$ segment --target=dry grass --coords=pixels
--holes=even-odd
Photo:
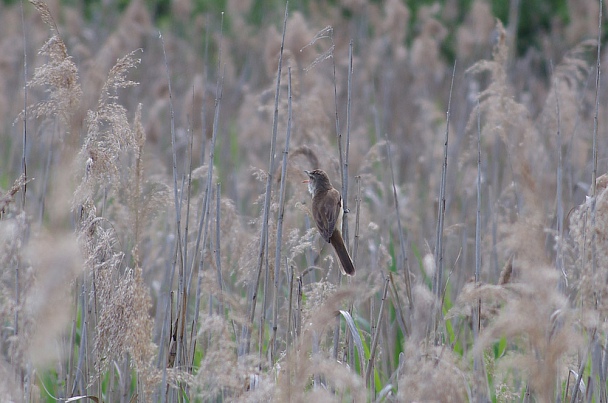
[[[284,42],[281,30],[284,9],[265,6],[263,25],[256,25],[250,17],[258,2],[229,0],[222,32],[218,16],[194,13],[195,4],[186,0],[171,5],[179,28],[164,31],[161,43],[152,15],[141,0],[132,1],[124,12],[92,10],[93,19],[62,3],[33,1],[25,5],[22,30],[19,6],[0,5],[0,299],[0,401],[53,401],[88,395],[103,401],[595,401],[607,400],[608,196],[605,137],[606,91],[594,88],[597,27],[598,8],[595,0],[570,1],[571,20],[539,35],[539,47],[518,55],[512,28],[496,21],[486,0],[475,0],[461,19],[454,2],[409,10],[401,0],[318,2],[288,12]],[[342,171],[348,176],[349,240],[358,271],[354,278],[342,278],[336,258],[314,229],[303,169],[323,168],[339,189]],[[591,186],[594,151],[599,155],[597,186]],[[284,170],[280,167],[288,131],[291,137]],[[446,132],[449,136],[445,182],[442,178]],[[451,89],[451,53],[459,60]],[[596,112],[599,117],[596,150],[592,139]],[[479,189],[477,151],[478,135],[481,152]],[[439,209],[439,194],[445,194],[445,210]],[[349,75],[351,40],[354,51]],[[476,267],[476,247],[482,263]]]

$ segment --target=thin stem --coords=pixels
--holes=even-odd
[[[361,176],[358,175],[354,177],[356,181],[357,193],[355,199],[355,230],[353,250],[352,257],[354,266],[357,267],[357,256],[359,244],[360,232],[360,218],[361,196]],[[349,363],[352,369],[355,365],[354,356],[354,346],[351,338],[349,333],[347,333],[348,349],[348,353]],[[351,316],[354,309],[354,304],[351,302],[349,309],[349,313]]]
[[[288,156],[291,133],[292,117],[292,93],[291,66],[288,69],[288,118],[286,140],[285,148],[283,155],[279,200],[279,210],[277,224],[277,231],[275,257],[274,278],[273,325],[271,352],[271,364],[274,364],[276,357],[276,349],[278,322],[278,303],[281,255],[282,237],[282,233],[285,210],[285,194]]]
[[[286,337],[286,344],[288,350],[291,343],[292,325],[293,305],[293,297],[294,275],[294,271],[288,264],[288,259],[289,258],[285,257],[285,263],[287,274],[289,287],[288,300],[288,317]]]
[[[475,281],[477,284],[480,280],[481,262],[481,132],[480,113],[479,100],[477,100],[477,153],[478,151],[477,160],[477,196],[476,219],[475,242]],[[475,342],[479,329],[479,324],[476,320],[473,327],[474,331],[474,338]]]
[[[349,46],[349,62],[348,77],[347,98],[346,121],[347,126],[346,133],[346,139],[344,160],[342,168],[342,198],[343,208],[342,231],[343,240],[347,249],[349,245],[349,236],[347,214],[349,213],[348,204],[348,173],[351,124],[351,110],[352,88],[353,64],[353,42],[351,39]]]
[[[345,182],[344,171],[344,159],[342,141],[342,135],[340,129],[337,89],[337,83],[335,61],[335,57],[332,57],[333,77],[335,116],[335,123],[339,157],[340,177],[342,185],[343,195],[344,195],[344,187]],[[340,335],[340,323],[338,319],[334,327],[333,350],[333,358],[337,360],[338,347]],[[333,29],[332,27],[330,38],[332,44],[331,48],[332,56],[335,49],[335,45],[333,41]],[[340,269],[336,272],[338,277],[337,284],[341,284],[342,275]],[[342,220],[342,224],[347,221],[344,216]],[[348,249],[348,242],[346,239],[345,244]],[[343,212],[346,211],[343,205]],[[342,201],[344,204],[344,196]]]
[[[241,345],[239,349],[239,356],[248,354],[250,349],[250,336],[254,321],[258,290],[264,259],[264,254],[265,246],[268,234],[268,222],[270,206],[272,183],[275,159],[276,142],[278,121],[278,111],[283,54],[288,13],[288,2],[286,2],[282,38],[278,63],[276,84],[272,134],[269,167],[267,179],[260,242],[257,258],[256,268],[254,271],[255,278],[250,287],[248,298],[250,302],[248,318],[248,324],[243,325]]]
[[[410,278],[409,267],[407,264],[407,257],[405,237],[401,222],[399,210],[399,200],[397,196],[391,150],[388,134],[385,134],[388,160],[391,174],[392,187],[396,213],[397,225],[399,234],[400,248],[400,259],[403,263],[406,271],[405,279],[406,287],[406,292],[408,299],[409,306],[413,308],[413,301],[411,289],[411,282]]]
[[[598,127],[598,122],[600,95],[601,71],[601,43],[603,7],[603,0],[599,0],[599,6],[597,51],[596,72],[596,82],[595,105],[592,151],[593,155],[593,162],[591,186],[592,192],[591,191],[592,200],[591,225],[594,230],[592,232],[591,246],[592,250],[592,273],[595,273],[597,264],[596,259],[595,230],[596,214],[596,202],[595,198],[597,193],[597,175],[598,153],[597,141]]]
[[[332,56],[333,78],[334,96],[335,118],[336,135],[337,139],[339,159],[340,173],[340,177],[342,185],[344,185],[344,158],[342,144],[342,135],[340,129],[338,101],[337,90],[337,83],[335,63],[335,57],[333,57],[333,53],[335,50],[335,45],[333,41],[333,27],[329,37],[332,44],[331,48]]]
[[[442,170],[438,211],[438,219],[436,235],[435,252],[435,266],[434,283],[433,285],[436,297],[438,302],[442,300],[443,268],[443,260],[444,256],[443,243],[443,238],[446,198],[445,194],[448,159],[448,147],[451,106],[452,93],[456,68],[456,62],[454,62],[453,70],[448,101],[448,106],[446,114],[446,126],[444,142],[444,154]],[[441,313],[442,304],[440,302],[434,313],[433,329],[436,331]],[[435,338],[435,343],[438,343],[438,338],[436,333]]]
[[[558,77],[555,77],[554,84],[553,83],[556,105],[557,133],[557,138],[558,162],[557,167],[556,206],[557,253],[556,256],[556,268],[561,271],[564,281],[560,283],[560,288],[563,290],[567,284],[567,278],[563,262],[563,218],[564,214],[563,209],[563,160],[562,143],[561,122],[561,118],[559,98],[559,86]],[[553,65],[551,62],[551,69],[553,73]]]
[[[181,218],[181,203],[179,203],[177,180],[177,163],[176,148],[175,125],[174,111],[173,102],[170,72],[166,54],[165,46],[162,34],[159,31],[159,38],[161,42],[161,47],[162,47],[165,66],[165,70],[167,78],[170,115],[170,127],[171,135],[173,172],[174,192],[174,198],[176,213],[176,220],[178,236],[180,232]]]
[[[192,175],[192,161],[193,139],[194,135],[192,131],[188,129],[189,135],[189,145],[188,162],[187,193],[187,197],[186,212],[184,233],[183,244],[183,258],[184,262],[185,274],[188,278],[188,280],[185,286],[187,295],[189,296],[191,283],[192,275],[188,273],[188,253],[189,223],[191,203]],[[189,269],[192,270],[192,267]]]
[[[477,113],[477,196],[476,215],[475,238],[475,282],[477,285],[480,281],[481,263],[481,208],[482,204],[481,191],[481,125],[479,100],[478,98],[476,111]],[[477,401],[486,401],[487,399],[480,387],[485,379],[485,377],[482,372],[482,368],[483,364],[480,356],[475,353],[474,360],[474,371],[477,377],[478,382],[475,383],[475,395]],[[473,318],[473,342],[477,343],[480,330],[481,299],[478,299],[473,309],[472,320]]]
[[[377,320],[370,351],[370,357],[366,371],[366,385],[369,386],[371,381],[371,375],[377,347],[379,337],[381,322],[382,321],[384,304],[387,296],[388,288],[390,277],[386,276],[382,298]]]
[[[209,158],[206,183],[202,209],[193,257],[192,266],[190,270],[190,276],[193,277],[194,267],[197,260],[199,252],[201,237],[203,238],[203,249],[207,247],[208,221],[209,207],[211,194],[215,152],[217,135],[219,130],[219,122],[223,89],[223,74],[218,74],[216,85],[215,105],[211,144],[210,145]],[[204,249],[200,256],[199,262],[197,288],[196,290],[193,326],[195,329],[198,324],[201,296],[202,282],[202,274],[204,255]],[[220,29],[220,44],[218,54],[218,72],[221,71],[221,57],[222,43],[223,21],[223,12]],[[191,352],[190,363],[194,358],[194,348]],[[189,284],[192,282],[190,278]]]
[[[205,131],[207,122],[206,113],[206,104],[205,99],[207,87],[208,63],[209,32],[207,27],[209,27],[211,13],[207,14],[205,29],[205,43],[203,55],[203,80],[201,114],[201,154],[200,156],[201,160],[200,164],[204,166],[205,158],[206,135]],[[222,40],[223,32],[221,28],[220,33],[220,41],[218,55],[218,73],[220,68]],[[223,24],[223,18],[222,20],[222,26]]]
[[[20,3],[21,20],[22,24],[23,46],[23,50],[24,62],[23,66],[24,80],[23,89],[24,93],[23,114],[23,124],[22,141],[23,145],[21,166],[22,170],[22,174],[25,180],[23,185],[22,200],[22,210],[25,210],[27,186],[27,164],[26,160],[27,138],[27,110],[28,94],[27,87],[28,89],[27,70],[27,50],[26,29],[24,17],[24,13],[23,0]]]
[[[221,184],[218,182],[216,186],[216,233],[215,254],[217,274],[218,285],[220,294],[219,301],[219,312],[222,318],[224,314],[223,297],[223,279],[221,265],[221,242],[220,244],[221,236],[221,227],[220,223],[221,211]]]

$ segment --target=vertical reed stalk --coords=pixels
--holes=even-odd
[[[385,282],[379,311],[374,333],[372,334],[373,338],[372,343],[370,349],[370,358],[366,370],[366,384],[369,388],[370,383],[372,380],[372,374],[376,352],[379,336],[383,315],[384,304],[387,296],[390,277],[385,277]]]
[[[218,182],[216,185],[216,227],[215,256],[217,275],[218,287],[220,295],[219,296],[218,311],[219,315],[224,316],[224,305],[223,303],[224,299],[223,292],[224,284],[222,272],[221,261],[221,227],[220,222],[221,214],[221,184]]]
[[[271,364],[274,364],[276,360],[276,350],[278,322],[278,304],[280,277],[281,252],[283,223],[285,211],[285,193],[287,169],[287,165],[291,133],[292,117],[292,95],[291,66],[288,69],[288,118],[286,140],[285,148],[283,154],[280,189],[279,196],[279,209],[277,223],[276,248],[275,253],[274,276],[273,305],[273,324],[271,342]],[[289,326],[286,331],[289,332]]]
[[[190,278],[188,281],[188,293],[190,293],[190,286],[195,268],[194,266],[198,260],[198,273],[193,324],[193,328],[197,329],[199,320],[202,286],[203,277],[202,272],[204,259],[207,243],[209,216],[209,208],[212,190],[212,184],[216,143],[219,126],[224,77],[221,72],[223,33],[223,12],[220,27],[220,45],[218,51],[218,75],[216,83],[216,87],[214,107],[214,116],[208,164],[207,175],[200,217],[199,218],[199,224],[190,273]],[[192,363],[194,359],[194,350],[193,348],[188,362]],[[199,258],[199,250],[202,237],[203,249]]]
[[[388,138],[388,134],[385,134],[387,154],[391,175],[391,180],[393,193],[393,197],[395,205],[396,217],[399,236],[400,254],[398,262],[402,262],[405,273],[406,294],[407,296],[410,309],[414,306],[411,289],[411,284],[409,266],[407,263],[407,257],[405,235],[401,223],[399,207],[399,201],[397,195],[393,165],[390,143]]]
[[[435,269],[433,285],[435,295],[438,305],[434,313],[433,325],[435,345],[439,342],[437,331],[438,326],[442,312],[442,302],[443,268],[444,251],[443,244],[444,226],[446,199],[445,192],[448,161],[448,149],[449,131],[451,108],[452,93],[456,68],[456,62],[454,62],[451,81],[450,90],[448,101],[448,107],[446,113],[446,127],[444,141],[444,150],[439,199],[438,214],[438,219],[436,235],[435,252]]]
[[[248,354],[250,349],[250,337],[254,322],[259,283],[261,278],[262,266],[264,262],[264,252],[268,235],[268,224],[275,157],[278,117],[278,111],[283,54],[288,13],[288,2],[286,2],[280,51],[278,61],[274,108],[269,167],[266,185],[261,234],[259,248],[257,258],[257,263],[254,269],[254,279],[251,284],[248,294],[249,308],[248,319],[248,323],[242,327],[241,346],[239,349],[239,356]],[[259,346],[260,350],[263,347]]]

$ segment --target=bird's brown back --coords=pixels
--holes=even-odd
[[[330,239],[339,221],[341,210],[341,197],[339,192],[332,187],[328,190],[318,191],[313,198],[312,205],[313,217],[322,236],[326,242],[330,242]]]

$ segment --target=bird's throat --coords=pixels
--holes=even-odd
[[[309,180],[308,183],[308,190],[312,197],[313,196],[314,198],[316,188],[313,180]]]

